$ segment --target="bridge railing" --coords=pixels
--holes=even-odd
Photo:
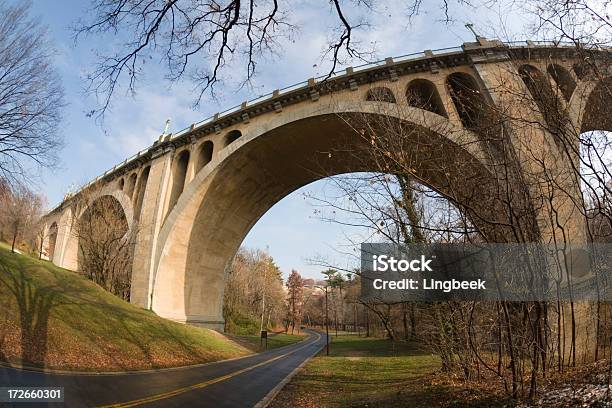
[[[171,141],[205,125],[210,124],[242,110],[244,106],[251,107],[255,105],[295,91],[308,88],[312,83],[312,78],[311,81],[302,81],[257,97],[213,115],[170,135]],[[464,52],[463,46],[456,46],[407,54],[391,58],[394,63],[401,63],[422,58],[429,58],[433,56],[443,56],[449,54]],[[504,42],[503,44],[510,48],[521,48],[535,46],[541,46],[564,47],[570,46],[575,47],[577,44],[567,41],[561,42],[545,40],[541,40],[533,41],[527,40],[525,41],[516,41]],[[109,174],[130,163],[148,151],[153,146],[148,146],[129,158],[108,170],[80,188],[75,194],[94,184]],[[351,67],[353,73],[360,72],[389,64],[388,63],[388,58],[373,62],[367,62],[363,64]],[[318,83],[348,74],[347,68],[313,78],[315,83]],[[58,209],[61,203],[52,210]]]
[[[217,120],[238,112],[245,106],[251,107],[258,104],[295,91],[308,88],[312,84],[305,80],[257,97],[218,113],[179,131],[171,135],[171,141],[192,130],[211,123]],[[387,65],[387,59],[366,63],[351,67],[354,73]],[[418,52],[391,58],[395,63],[430,57],[423,52]],[[334,78],[347,75],[347,68],[313,78],[316,84]],[[449,47],[431,51],[435,54],[434,55],[439,56],[449,52],[462,52],[462,47]]]

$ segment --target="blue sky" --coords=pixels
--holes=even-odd
[[[238,90],[231,77],[218,90],[217,100],[205,99],[197,110],[192,109],[194,94],[190,83],[182,82],[169,85],[160,79],[160,75],[153,66],[133,97],[120,90],[117,94],[102,126],[84,113],[96,106],[95,98],[85,95],[83,75],[92,67],[95,51],[112,48],[113,38],[83,38],[75,46],[70,28],[86,12],[91,3],[84,0],[66,0],[58,1],[34,0],[31,11],[46,26],[57,49],[56,63],[65,87],[68,104],[62,129],[66,147],[59,153],[60,163],[54,171],[42,170],[39,189],[47,196],[50,207],[56,205],[70,186],[83,184],[152,143],[162,132],[166,118],[172,119],[170,131],[176,131],[245,100],[326,72],[327,62],[321,60],[321,53],[333,23],[328,1],[292,1],[292,18],[301,28],[292,42],[287,42],[278,56],[269,59],[259,66],[253,89]],[[359,231],[348,230],[336,224],[325,223],[313,214],[313,202],[304,198],[304,193],[323,194],[330,185],[324,181],[319,181],[294,192],[274,206],[252,229],[242,245],[250,247],[267,248],[286,275],[293,267],[307,277],[319,277],[320,266],[312,265],[309,259],[323,257],[342,266],[349,259],[340,253],[346,249],[346,236],[358,237]],[[471,21],[484,35],[509,37],[508,31],[519,31],[522,23],[506,10],[500,12],[505,21],[500,21],[497,10],[473,10],[464,8],[451,11],[457,21],[453,25],[440,22],[441,14],[439,8],[425,9],[421,15],[410,22],[405,18],[404,1],[382,1],[371,17],[374,26],[359,39],[368,44],[375,44],[380,58],[431,49],[458,46],[465,41],[474,41],[471,33],[464,28],[464,22]]]

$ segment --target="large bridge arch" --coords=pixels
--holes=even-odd
[[[56,252],[56,246],[58,235],[59,228],[57,221],[53,221],[49,225],[45,225],[42,236],[42,240],[41,247],[42,250],[40,255],[45,258],[52,261]]]
[[[127,222],[129,231],[134,227],[134,211],[130,197],[123,190],[105,190],[95,192],[85,200],[77,202],[74,207],[69,209],[63,214],[61,223],[67,226],[63,232],[63,244],[62,257],[55,263],[64,268],[72,270],[78,270],[79,266],[79,262],[78,237],[75,230],[77,222],[90,207],[104,197],[111,197],[119,203]]]
[[[58,239],[56,242],[53,258],[51,259],[54,264],[61,267],[65,267],[66,250],[68,246],[68,243],[71,233],[73,217],[73,208],[71,206],[63,210],[59,218],[58,229]]]
[[[612,110],[612,77],[608,77],[601,80],[583,80],[578,83],[572,96],[569,103],[569,116],[573,126],[577,133],[581,133],[596,130],[600,130],[612,132],[612,116],[610,111]]]
[[[522,213],[535,214],[522,229],[517,240],[553,240],[558,228],[566,228],[570,242],[584,242],[585,218],[576,216],[582,197],[576,178],[577,155],[563,155],[556,137],[562,133],[578,145],[580,134],[594,130],[612,130],[610,103],[599,100],[601,95],[609,97],[593,79],[600,79],[580,64],[582,52],[597,61],[609,59],[609,51],[534,44],[509,45],[481,38],[456,50],[426,51],[421,56],[385,60],[367,67],[350,68],[324,81],[313,78],[209,117],[174,134],[162,133],[151,145],[95,178],[52,210],[45,219],[49,226],[55,220],[59,231],[53,263],[70,268],[71,250],[70,233],[81,196],[125,190],[133,197],[119,198],[130,223],[134,220],[138,230],[133,266],[131,302],[173,319],[212,326],[220,324],[225,266],[250,228],[269,207],[295,189],[324,176],[353,171],[370,170],[367,161],[352,154],[358,147],[359,133],[351,132],[343,118],[365,115],[420,130],[424,143],[413,143],[426,156],[435,153],[462,155],[461,160],[445,160],[448,166],[469,162],[471,167],[451,171],[462,175],[457,194],[476,179],[487,189],[487,177],[506,183],[510,190],[507,206],[517,205]],[[540,72],[537,85],[552,89],[564,117],[558,133],[547,126],[524,126],[539,121],[538,104],[524,103],[534,96],[518,72],[525,64]],[[417,177],[443,194],[453,183],[444,184],[444,175],[416,165]],[[176,178],[177,154],[191,155]],[[546,208],[536,202],[555,193],[557,199]],[[506,121],[497,123],[497,109],[509,113]],[[549,211],[554,209],[558,222],[550,223]],[[550,177],[563,188],[551,187]],[[493,110],[482,116],[480,110],[489,107]],[[172,195],[173,185],[183,187]],[[607,66],[602,75],[612,74]],[[546,167],[554,172],[542,172]]]
[[[189,185],[166,220],[160,232],[151,302],[153,310],[164,317],[210,327],[222,327],[222,303],[226,267],[251,228],[267,210],[291,192],[311,182],[332,175],[350,172],[375,170],[368,157],[358,154],[365,141],[346,122],[346,118],[383,115],[411,128],[410,139],[405,142],[418,148],[420,166],[416,164],[416,177],[444,194],[470,196],[484,204],[487,200],[484,185],[492,179],[476,135],[454,124],[444,117],[422,109],[382,102],[338,102],[324,107],[312,105],[308,108],[297,110],[290,115],[282,115],[245,135],[204,167]],[[438,160],[454,167],[454,173],[461,174],[461,181],[452,179],[442,166],[436,168],[427,160]]]

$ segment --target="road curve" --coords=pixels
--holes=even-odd
[[[325,336],[309,330],[309,338],[296,344],[237,359],[218,362],[200,366],[140,373],[110,374],[53,374],[9,368],[0,368],[0,386],[42,387],[59,386],[65,389],[65,403],[33,404],[14,404],[15,407],[123,407],[224,407],[228,408],[253,407],[260,401],[307,359],[316,354],[325,344]],[[1,406],[12,406],[7,404]]]

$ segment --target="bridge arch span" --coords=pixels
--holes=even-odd
[[[91,195],[86,205],[80,207],[78,213],[78,218],[82,217],[82,216],[87,209],[89,207],[100,199],[105,196],[110,196],[114,198],[120,204],[128,223],[128,228],[132,228],[134,220],[134,211],[131,197],[123,191],[119,190],[105,191],[104,190],[98,192]]]
[[[56,250],[56,246],[58,234],[59,226],[57,221],[52,221],[50,225],[45,225],[43,233],[42,244],[42,251],[41,255],[46,259],[53,261]]]
[[[410,136],[397,147],[405,155],[437,159],[462,180],[455,181],[417,161],[414,176],[447,197],[478,185],[475,198],[486,194],[488,178],[505,181],[510,190],[507,207],[527,216],[520,219],[520,241],[554,240],[560,227],[571,242],[584,242],[586,219],[576,216],[582,197],[576,174],[578,155],[563,155],[559,136],[566,136],[578,143],[580,134],[594,130],[612,130],[609,95],[610,80],[599,84],[591,67],[581,63],[584,52],[604,68],[597,73],[610,76],[609,51],[534,44],[513,45],[483,38],[454,50],[426,51],[421,55],[386,59],[370,66],[352,68],[324,80],[313,78],[209,117],[174,134],[163,133],[150,146],[100,175],[47,214],[46,223],[57,221],[58,235],[54,263],[65,266],[72,218],[79,213],[78,199],[95,191],[124,190],[132,199],[121,199],[130,222],[135,216],[139,225],[133,265],[131,302],[173,319],[213,326],[222,320],[221,313],[225,268],[248,230],[273,204],[294,190],[317,179],[345,172],[380,170],[359,153],[361,145],[384,129],[383,123],[409,130]],[[541,107],[551,100],[557,103],[553,117],[542,117]],[[484,234],[494,242],[506,242],[506,235],[495,230]],[[502,215],[492,215],[496,223],[507,213],[485,199],[481,200]],[[374,120],[360,128],[349,122],[359,116]],[[554,193],[560,198],[546,207],[540,204]],[[546,165],[564,188],[550,182]],[[181,154],[190,157],[175,171]],[[558,112],[563,120],[546,123],[541,119],[554,119]],[[135,189],[132,174],[139,174]],[[509,172],[499,172],[508,163]],[[467,167],[456,169],[461,162]],[[499,112],[510,114],[500,118]]]
[[[580,117],[581,119],[579,128],[581,133],[590,131],[599,130],[612,132],[612,92],[609,91],[612,89],[612,76],[599,81],[591,83],[589,87],[588,97],[585,98],[585,102]]]
[[[362,115],[390,118],[411,129],[405,144],[419,150],[415,168],[415,176],[443,194],[452,196],[456,190],[485,202],[487,198],[483,186],[491,176],[475,134],[460,127],[441,116],[423,109],[382,102],[336,102],[325,107],[315,105],[297,110],[290,115],[283,115],[254,129],[221,152],[201,170],[187,187],[166,220],[159,234],[151,303],[154,311],[164,317],[210,327],[222,327],[222,303],[226,268],[249,230],[272,206],[296,189],[327,176],[360,171],[377,171],[370,158],[363,154],[365,141],[347,123],[347,119],[358,118]],[[460,166],[461,181],[452,179],[428,164],[428,160],[443,160],[450,166]]]
[[[86,202],[81,201],[63,215],[60,224],[65,226],[64,230],[59,232],[63,239],[62,259],[54,260],[54,263],[64,268],[77,271],[79,267],[79,249],[78,238],[76,228],[78,220],[80,220],[88,209],[105,197],[112,197],[120,206],[123,211],[123,215],[126,219],[128,231],[132,229],[134,225],[134,215],[132,203],[130,197],[123,191],[115,189],[111,191],[105,190],[98,191],[87,198]]]
[[[597,130],[612,132],[612,93],[608,90],[612,89],[612,77],[608,77],[598,81],[586,80],[578,82],[570,100],[568,106],[569,118],[577,134]]]
[[[567,102],[569,102],[573,93],[576,88],[576,82],[568,70],[564,67],[558,64],[552,63],[547,66],[547,71],[553,80],[555,84]]]

